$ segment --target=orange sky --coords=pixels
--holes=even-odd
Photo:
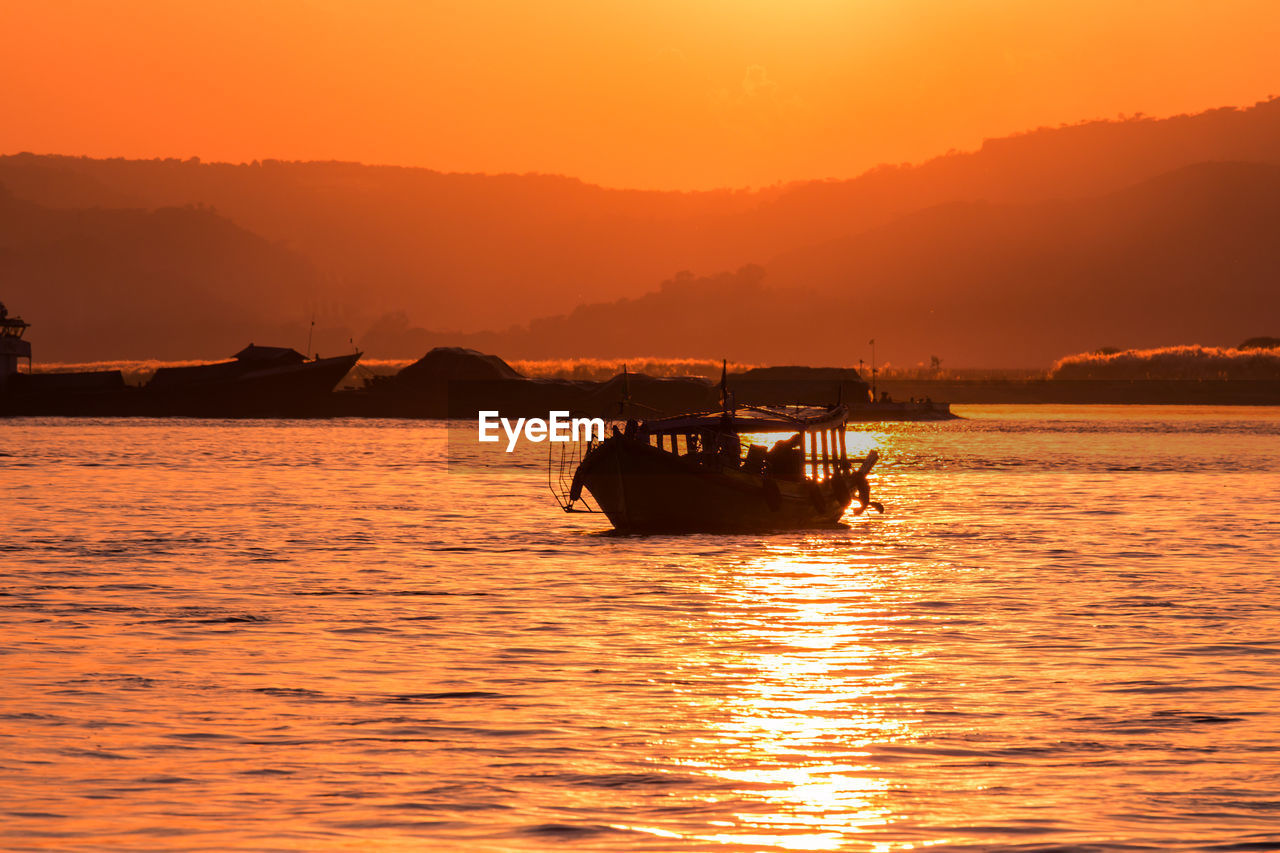
[[[852,176],[880,162],[914,161],[1031,127],[1139,112],[1160,116],[1257,101],[1280,91],[1280,4],[1272,0],[932,0],[572,0],[432,2],[428,0],[68,0],[56,3],[0,0],[0,151],[139,157],[196,155],[206,160],[329,159],[422,166],[448,171],[563,173],[611,186],[670,188],[763,185],[795,179]]]

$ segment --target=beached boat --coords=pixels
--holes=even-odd
[[[643,421],[631,420],[601,441],[586,442],[569,481],[563,456],[559,479],[549,471],[552,490],[564,511],[602,511],[617,530],[632,532],[742,531],[836,526],[856,499],[855,515],[871,506],[883,513],[883,506],[871,501],[867,476],[878,457],[874,449],[865,458],[848,458],[845,445],[846,407],[839,405],[830,407],[742,407]],[[769,446],[754,440],[778,433],[786,435]]]
[[[148,396],[161,400],[189,398],[203,402],[241,402],[276,403],[328,395],[359,360],[361,353],[357,352],[334,357],[309,359],[291,348],[250,345],[233,356],[233,360],[216,363],[158,368],[144,389]]]

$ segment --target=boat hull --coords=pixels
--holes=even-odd
[[[294,364],[254,367],[233,362],[190,368],[168,368],[171,374],[162,386],[154,382],[143,390],[141,404],[147,412],[204,416],[285,415],[304,411],[328,401],[334,388],[359,360],[360,354],[355,353]]]
[[[677,456],[638,440],[615,435],[594,448],[582,460],[574,484],[587,490],[618,531],[631,532],[753,531],[829,527],[837,525],[852,501],[847,483],[776,480],[730,468],[719,468],[690,458]]]

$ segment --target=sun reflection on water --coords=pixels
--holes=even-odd
[[[732,795],[742,801],[727,832],[683,836],[690,840],[795,850],[833,850],[847,845],[852,837],[890,824],[895,814],[887,796],[892,783],[869,758],[868,745],[907,738],[913,723],[891,700],[902,687],[892,661],[909,653],[871,645],[866,634],[883,626],[884,613],[868,619],[867,610],[876,610],[877,583],[873,575],[834,556],[784,546],[757,560],[740,565],[734,596],[742,602],[772,602],[767,618],[739,619],[726,626],[724,640],[738,650],[734,669],[750,676],[723,698],[714,720],[715,735],[701,741],[702,752],[681,762],[684,767],[731,786]]]

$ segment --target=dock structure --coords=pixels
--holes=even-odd
[[[27,373],[31,371],[31,344],[22,338],[29,325],[19,317],[10,317],[4,305],[0,302],[0,389],[7,385],[10,377],[20,372],[20,360],[25,358],[27,362]]]

